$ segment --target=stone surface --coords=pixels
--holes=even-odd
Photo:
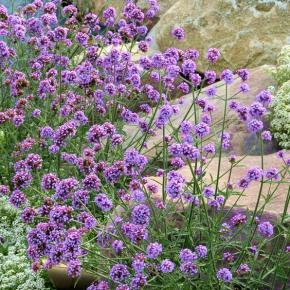
[[[78,278],[72,278],[67,275],[67,266],[64,264],[60,264],[56,266],[55,266],[48,270],[48,275],[51,280],[56,288],[56,289],[61,290],[69,290],[73,289],[78,290],[82,290],[87,289],[87,287],[93,283],[97,278],[95,275],[82,271],[81,276]]]
[[[197,48],[203,57],[209,47],[216,47],[220,49],[222,53],[222,59],[216,66],[218,70],[228,67],[234,69],[242,67],[256,67],[265,64],[272,64],[276,63],[277,55],[283,45],[290,44],[290,40],[289,36],[290,30],[290,1],[268,1],[250,0],[246,1],[236,0],[214,0],[210,1],[204,0],[179,0],[163,15],[154,30],[158,47],[162,51],[169,47],[176,46],[183,49],[188,48]],[[175,41],[170,36],[170,32],[174,26],[179,26],[184,28],[186,33],[186,39],[182,41]],[[199,65],[200,71],[204,71],[207,66],[206,60],[202,59]]]
[[[264,183],[262,193],[262,197],[259,204],[259,209],[263,204],[266,196],[270,193],[272,196],[271,200],[264,209],[269,213],[279,214],[283,213],[287,195],[290,184],[290,176],[289,172],[286,174],[284,180],[287,182],[282,184],[275,190],[277,184],[273,183],[270,187],[270,183]],[[237,166],[232,169],[231,180],[235,185],[239,179],[245,176],[246,173],[249,168],[257,166],[261,166],[261,156],[247,156]],[[240,207],[246,208],[254,211],[260,188],[260,182],[252,182],[249,188],[245,190],[244,194],[236,204]],[[264,169],[275,167],[282,171],[283,168],[283,164],[281,160],[277,158],[275,154],[272,154],[264,156]],[[224,188],[228,180],[230,165],[227,158],[223,157],[221,161],[221,175],[225,174],[219,181],[220,188]],[[205,180],[209,183],[211,182],[211,175],[215,181],[218,167],[218,158],[214,158],[206,170]],[[192,179],[192,175],[188,165],[186,166],[179,171],[188,182]],[[158,197],[162,197],[162,192],[160,182],[162,185],[162,178],[156,177],[149,177],[148,180],[151,181],[156,182],[159,188]],[[235,203],[237,196],[231,196],[226,205],[231,206]],[[290,206],[288,206],[288,213],[290,213]],[[242,191],[238,190],[236,191],[240,192]]]
[[[226,117],[227,125],[226,131],[232,133],[232,147],[229,153],[234,153],[238,155],[242,155],[246,154],[251,155],[260,155],[260,149],[258,145],[256,134],[250,134],[247,130],[244,123],[238,119],[234,113],[228,112]],[[250,74],[250,78],[248,82],[250,89],[249,93],[243,94],[241,93],[236,96],[236,100],[245,105],[249,105],[254,101],[257,94],[264,89],[275,84],[269,72],[270,68],[271,67],[265,66],[260,67],[249,70]],[[151,157],[156,155],[162,148],[162,131],[158,129],[156,136],[151,136],[148,140],[148,149],[144,149],[142,152]],[[217,98],[213,98],[210,102],[215,106],[216,110],[213,114],[213,123],[215,123],[215,132],[220,132],[224,109],[224,102]],[[184,118],[188,110],[192,103],[192,96],[187,94],[184,98],[184,103],[180,107],[180,112],[172,118],[172,123],[176,128]],[[239,91],[240,79],[236,78],[234,82],[228,88],[228,97],[232,96]],[[213,85],[218,86],[217,95],[224,97],[226,93],[226,88],[222,81]],[[275,142],[269,142],[264,149],[266,154],[278,151]],[[127,126],[126,132],[129,132],[129,136],[134,136],[136,131],[136,127]],[[172,129],[170,126],[166,126],[166,134],[170,135],[172,133]],[[217,141],[217,134],[213,134],[208,141]],[[193,108],[190,113],[188,120],[194,121]]]

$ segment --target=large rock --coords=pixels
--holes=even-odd
[[[243,122],[239,120],[235,113],[228,110],[226,117],[227,126],[225,130],[232,134],[232,147],[229,153],[234,153],[238,155],[260,155],[260,150],[257,138],[255,134],[250,134]],[[275,84],[275,83],[269,72],[270,68],[269,66],[263,66],[249,70],[250,76],[248,83],[250,87],[250,91],[244,94],[240,93],[235,96],[236,100],[247,106],[251,104],[255,99],[257,94],[262,90]],[[215,130],[208,141],[219,141],[216,133],[221,131],[224,108],[224,102],[218,98],[215,98],[209,101],[214,105],[216,109],[212,116]],[[156,156],[157,153],[162,151],[162,130],[158,130],[156,136],[150,136],[147,143],[148,148],[143,150],[146,155],[152,157]],[[184,96],[184,103],[180,105],[180,112],[171,119],[172,123],[175,128],[181,123],[188,111],[188,109],[192,103],[192,94]],[[240,80],[237,76],[233,83],[228,88],[228,97],[235,95],[239,90]],[[214,84],[217,88],[217,95],[223,97],[226,95],[226,88],[223,82],[219,82]],[[269,142],[264,148],[266,155],[278,151],[275,142]],[[130,136],[134,136],[136,131],[136,127],[127,126],[125,131],[129,132],[128,141],[130,141]],[[167,135],[171,134],[173,130],[170,126],[166,126],[165,130]],[[187,115],[190,116],[187,120],[194,121],[193,110]],[[267,130],[267,123],[265,128]]]
[[[262,196],[259,205],[260,209],[263,205],[266,197],[272,196],[264,209],[268,212],[276,214],[280,214],[283,213],[289,187],[290,176],[288,171],[283,179],[288,182],[281,183],[278,187],[276,183],[264,183],[262,190]],[[261,166],[261,156],[248,156],[239,162],[237,166],[233,168],[231,176],[231,182],[236,185],[238,180],[246,175],[247,170],[252,167]],[[260,182],[252,182],[252,184],[246,189],[241,197],[237,202],[237,206],[249,209],[249,210],[253,211],[255,208],[259,193],[260,187]],[[264,169],[267,169],[275,167],[283,171],[284,164],[282,160],[277,158],[275,154],[272,154],[264,156]],[[221,172],[220,176],[222,176],[219,183],[219,188],[224,188],[227,183],[229,174],[230,164],[227,158],[223,157],[221,161]],[[211,178],[216,179],[218,164],[218,158],[214,158],[206,170],[205,180],[210,184],[211,182]],[[148,180],[155,182],[159,189],[158,193],[154,198],[161,198],[162,194],[162,190],[161,186],[162,182],[162,177],[149,177]],[[189,166],[186,166],[179,171],[187,182],[191,181],[192,175]],[[234,205],[237,199],[238,195],[234,196],[231,196],[226,204],[228,206]],[[289,213],[290,207],[289,203],[287,211]],[[236,186],[237,192],[241,193],[241,190],[237,190]]]
[[[214,0],[210,1],[206,0],[179,0],[164,14],[156,26],[155,32],[157,44],[162,51],[169,47],[175,46],[183,49],[188,48],[196,48],[201,52],[200,70],[204,71],[207,66],[206,60],[202,59],[209,47],[216,47],[220,49],[222,53],[222,59],[217,65],[217,69],[221,70],[226,67],[234,69],[242,67],[256,67],[265,64],[272,64],[276,63],[277,55],[283,45],[290,44],[290,40],[289,36],[290,30],[290,1],[285,1],[271,0],[267,1],[251,0],[244,1],[238,0]],[[179,26],[184,28],[186,33],[186,39],[182,41],[175,41],[170,36],[170,32],[174,26]]]
[[[83,290],[90,286],[97,279],[96,275],[94,275],[83,270],[80,276],[81,277],[73,278],[68,276],[67,271],[67,265],[63,264],[59,264],[59,265],[53,267],[47,271],[50,279],[53,283],[54,286],[59,290],[72,290],[70,289],[79,290]]]

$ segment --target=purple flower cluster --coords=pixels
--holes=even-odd
[[[55,187],[55,193],[54,197],[56,198],[64,201],[68,199],[71,195],[73,191],[74,190],[76,189],[79,183],[75,178],[68,178],[66,179],[65,179],[58,181]]]
[[[197,265],[192,262],[185,262],[180,265],[180,270],[184,275],[185,277],[189,277],[189,278],[194,276],[198,273],[198,269]]]
[[[233,278],[232,275],[231,271],[227,268],[222,268],[218,270],[216,275],[219,280],[225,282],[223,283],[227,283],[231,282],[232,278]]]
[[[125,174],[132,177],[137,176],[143,171],[148,161],[146,157],[143,155],[139,154],[137,150],[132,148],[133,149],[129,149],[125,152],[124,157]]]
[[[191,262],[197,259],[197,257],[196,253],[193,252],[189,249],[182,249],[179,254],[179,257],[182,262]]]
[[[143,204],[141,204],[136,206],[132,209],[132,211],[131,218],[133,223],[135,224],[148,226],[150,221],[150,210],[147,205]]]
[[[263,222],[258,225],[258,231],[263,237],[267,238],[271,237],[274,233],[274,230],[273,225],[269,222]]]
[[[162,245],[156,242],[154,243],[150,243],[147,247],[146,253],[148,258],[152,259],[156,259],[162,252]]]
[[[198,158],[200,157],[200,153],[199,149],[192,145],[188,143],[178,144],[180,143],[176,143],[174,144],[173,144],[168,148],[169,152],[172,156],[178,157],[190,160],[190,161],[194,161]]]
[[[175,268],[175,264],[171,261],[168,259],[166,259],[162,261],[160,265],[160,271],[164,273],[169,273],[173,272],[174,268]]]
[[[218,49],[216,48],[210,48],[207,53],[206,56],[206,57],[210,63],[214,64],[215,63],[218,61],[221,55]]]
[[[165,105],[164,105],[160,108],[159,113],[157,117],[156,124],[157,127],[160,128],[168,123],[170,119],[173,115],[178,113],[178,107],[167,104]]]
[[[129,275],[129,272],[127,266],[123,264],[117,264],[113,266],[110,271],[110,275],[111,279],[115,282],[121,282],[125,280]]]
[[[109,211],[113,208],[113,204],[110,198],[105,194],[97,194],[95,198],[95,202],[97,206],[101,211],[105,212]]]
[[[168,181],[166,187],[166,192],[171,199],[176,199],[181,197],[185,185],[185,181],[181,174],[176,171],[170,171],[167,176]]]
[[[185,38],[185,34],[184,29],[181,28],[181,27],[177,27],[173,29],[171,33],[174,38],[178,40],[181,40]]]
[[[122,232],[127,239],[134,243],[138,243],[143,240],[146,240],[148,237],[148,232],[147,228],[141,225],[135,225],[137,224],[127,222],[122,225]]]

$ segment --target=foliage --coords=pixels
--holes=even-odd
[[[270,117],[271,123],[271,127],[273,131],[275,139],[277,140],[279,145],[283,148],[288,149],[290,148],[289,134],[290,134],[289,116],[290,110],[290,89],[289,91],[290,83],[290,46],[288,45],[282,48],[277,61],[277,66],[271,70],[272,74],[274,78],[277,82],[278,86],[275,91],[275,96],[273,104],[271,106],[271,112]]]
[[[271,106],[272,111],[271,116],[271,127],[275,137],[282,148],[289,149],[290,147],[290,137],[289,139],[290,133],[290,81],[286,81],[288,82],[283,83],[281,87],[277,91],[272,105]]]
[[[277,66],[271,70],[272,74],[274,78],[277,82],[280,87],[281,85],[289,80],[290,80],[290,45],[287,45],[282,48],[277,60]]]

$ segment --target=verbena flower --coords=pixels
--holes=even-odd
[[[250,267],[246,264],[241,264],[238,268],[236,272],[240,275],[243,275],[248,273],[252,271],[251,270]]]
[[[182,262],[191,262],[196,259],[197,259],[197,257],[196,253],[193,252],[189,249],[182,249],[179,254],[179,257]]]
[[[232,83],[234,79],[234,75],[233,75],[232,71],[229,70],[229,69],[225,69],[227,70],[224,70],[221,74],[220,78],[228,85]]]
[[[205,187],[203,190],[203,195],[207,198],[209,198],[213,196],[214,192],[214,190],[210,187]]]
[[[113,240],[112,247],[116,253],[120,253],[124,248],[124,244],[123,242],[119,240],[115,240],[114,242]]]
[[[146,253],[148,258],[152,259],[156,259],[162,252],[162,245],[156,242],[155,243],[151,243],[147,246]]]
[[[197,265],[191,262],[185,262],[180,265],[180,271],[187,277],[191,277],[197,274],[198,272],[198,270]]]
[[[113,204],[111,200],[110,200],[106,194],[101,194],[103,193],[96,195],[95,200],[95,202],[98,208],[103,211],[105,212],[109,211],[113,208]]]
[[[18,189],[17,189],[13,191],[12,192],[10,196],[9,200],[12,205],[16,207],[19,207],[25,203],[27,199],[24,193]]]
[[[180,27],[175,27],[177,28],[173,28],[173,30],[171,32],[172,36],[178,40],[180,40],[184,39],[185,35],[184,29],[183,29]]]
[[[213,64],[217,62],[220,57],[220,53],[218,49],[214,48],[210,48],[207,53],[206,56],[206,57],[210,63],[214,63]]]
[[[124,281],[129,275],[129,273],[126,265],[121,264],[117,264],[113,266],[110,271],[110,276],[113,281],[118,282]]]
[[[160,265],[160,271],[164,273],[170,273],[174,270],[175,266],[175,264],[171,261],[168,259],[166,259],[162,261]]]
[[[227,268],[222,268],[218,270],[216,275],[218,279],[226,283],[227,283],[231,282],[232,278],[232,275],[231,271]]]
[[[263,170],[259,167],[253,167],[248,170],[246,175],[248,180],[251,181],[257,181],[261,180],[264,174]]]
[[[207,251],[208,253],[207,247],[203,245],[199,245],[195,247],[195,251],[198,257],[201,258],[205,258],[207,255]]]
[[[261,136],[262,140],[267,141],[271,141],[272,139],[272,135],[270,131],[263,131],[261,134]]]
[[[260,223],[258,226],[258,231],[262,236],[267,238],[271,237],[274,233],[274,229],[272,224],[270,222],[266,221],[267,222]]]
[[[277,181],[281,180],[281,174],[280,174],[278,169],[276,168],[270,168],[266,170],[264,175],[265,175],[266,178],[272,180]]]
[[[249,121],[247,125],[249,132],[256,133],[260,132],[261,130],[262,132],[263,126],[263,122],[256,119],[253,119]]]
[[[197,137],[199,138],[203,138],[209,134],[210,132],[210,128],[207,123],[202,122],[198,124],[194,127],[194,132]]]
[[[239,77],[240,77],[242,81],[247,81],[249,78],[249,71],[246,69],[238,69],[236,72]]]
[[[141,225],[148,225],[150,220],[150,209],[144,204],[139,205],[135,206],[132,210],[131,218],[133,223]]]

